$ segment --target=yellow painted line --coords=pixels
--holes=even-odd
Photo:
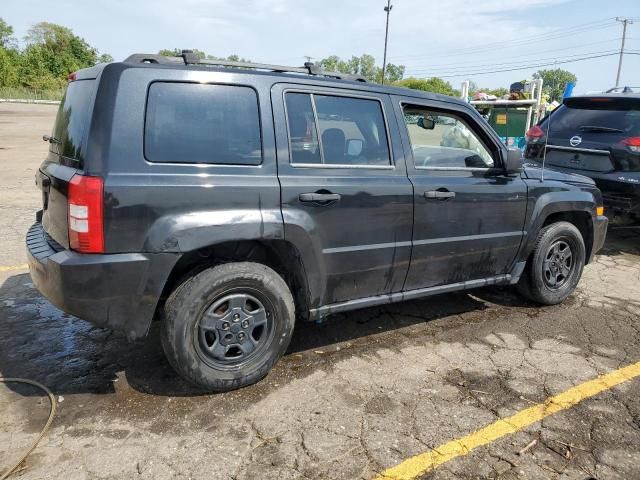
[[[19,270],[28,270],[28,268],[29,268],[27,264],[21,264],[23,265],[5,266],[0,266],[0,272],[12,271]]]
[[[504,436],[515,433],[548,416],[576,405],[582,401],[625,382],[640,376],[640,361],[571,388],[557,395],[547,398],[544,403],[534,405],[507,418],[499,420],[466,436],[443,444],[434,449],[412,457],[395,466],[384,471],[376,477],[376,480],[412,480],[455,458],[466,455],[476,448],[486,445]]]

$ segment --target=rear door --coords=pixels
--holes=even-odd
[[[68,183],[73,175],[79,170],[83,169],[86,152],[87,137],[97,82],[95,79],[83,79],[70,82],[60,105],[51,135],[43,137],[49,142],[49,150],[48,155],[36,175],[36,182],[42,193],[42,205],[43,213],[42,218],[43,228],[52,239],[65,248],[69,248],[67,217],[67,193]]]
[[[318,270],[307,272],[307,276],[317,276],[321,291],[312,300],[322,305],[399,291],[402,287],[410,258],[413,202],[411,184],[407,177],[397,126],[388,96],[341,89],[279,84],[271,89],[278,149],[278,174],[281,185],[282,209],[285,225],[285,236],[317,258]]]
[[[507,273],[515,258],[521,242],[526,208],[527,190],[526,185],[519,175],[503,176],[501,166],[503,149],[483,125],[462,106],[440,102],[396,97],[395,105],[399,118],[405,119],[401,132],[407,153],[409,177],[414,185],[414,222],[412,258],[404,289],[409,290],[488,278]]]

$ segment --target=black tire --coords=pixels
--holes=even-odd
[[[553,305],[561,303],[574,291],[581,277],[585,263],[586,253],[584,242],[580,232],[573,224],[566,222],[557,222],[544,227],[538,235],[533,252],[517,286],[519,293],[525,297],[535,302],[546,305]]]
[[[205,270],[190,278],[173,291],[165,304],[161,338],[166,357],[174,369],[186,380],[209,391],[222,392],[244,387],[262,379],[282,356],[289,345],[295,322],[295,310],[293,298],[286,283],[276,272],[262,264],[243,262],[224,264]],[[244,351],[253,348],[249,354]]]

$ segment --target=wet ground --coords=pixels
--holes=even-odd
[[[333,316],[325,325],[299,324],[289,351],[264,382],[229,394],[207,395],[179,380],[161,354],[157,327],[144,342],[130,344],[122,337],[61,313],[38,294],[24,269],[23,236],[41,199],[33,184],[33,175],[47,148],[38,138],[49,130],[55,111],[51,106],[0,105],[0,163],[4,171],[0,181],[0,267],[17,266],[15,270],[0,270],[0,376],[29,378],[44,383],[57,395],[59,409],[49,435],[29,458],[19,478],[112,479],[299,479],[367,479],[411,456],[437,447],[594,377],[640,360],[640,228],[611,229],[605,249],[587,269],[577,292],[561,306],[541,308],[524,301],[508,289],[484,289]],[[640,378],[625,383],[443,465],[423,478],[640,479]],[[0,472],[39,434],[48,415],[48,401],[34,388],[0,384]],[[521,454],[517,453],[536,439],[535,445]]]

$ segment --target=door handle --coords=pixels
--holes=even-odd
[[[445,199],[455,198],[456,194],[455,192],[447,191],[436,190],[434,191],[425,191],[424,193],[424,197],[428,199],[447,200]]]
[[[341,195],[332,193],[303,193],[299,195],[299,200],[302,202],[313,202],[320,203],[338,201],[341,199]]]

